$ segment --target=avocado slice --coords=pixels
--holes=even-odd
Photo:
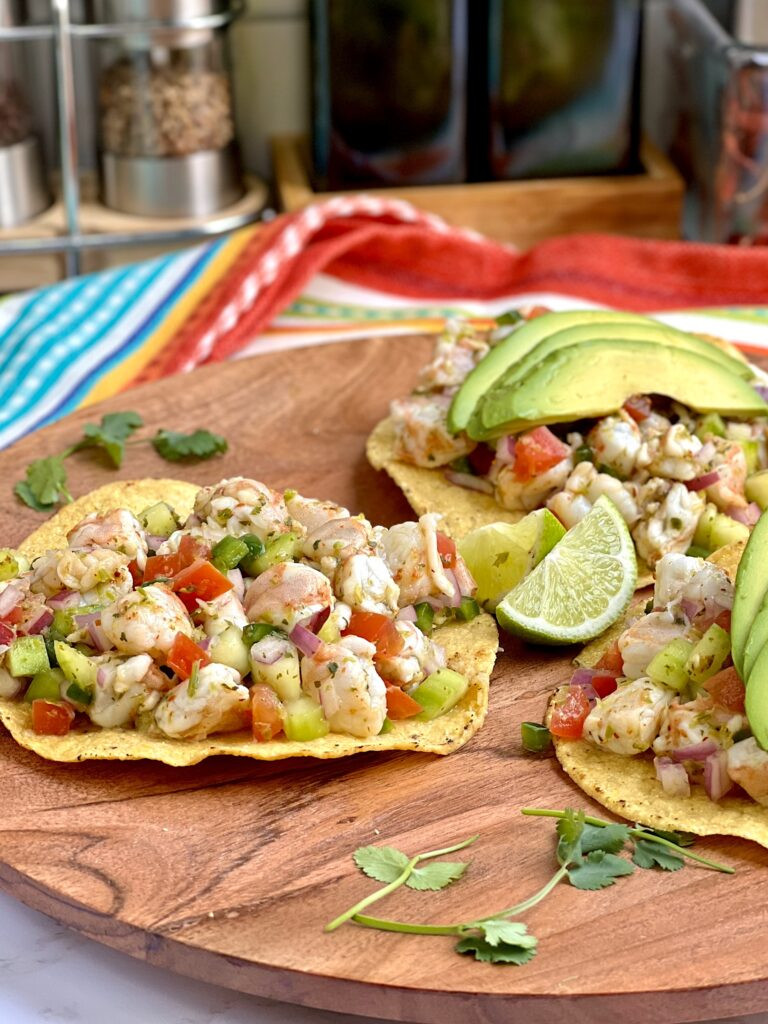
[[[768,594],[763,600],[749,630],[744,648],[743,661],[744,676],[748,679],[762,649],[768,642]]]
[[[476,405],[498,378],[513,364],[522,358],[543,339],[556,332],[572,327],[604,322],[642,324],[653,326],[660,322],[638,314],[600,310],[582,310],[576,311],[547,313],[526,322],[514,329],[488,352],[467,376],[452,401],[447,420],[449,430],[456,433],[466,429]]]
[[[746,716],[753,734],[757,742],[764,750],[768,750],[768,645],[764,645],[756,659],[746,685],[745,706]]]
[[[517,432],[540,425],[605,415],[619,409],[632,394],[663,394],[701,412],[719,411],[726,415],[741,417],[768,415],[768,405],[748,383],[716,362],[687,349],[643,341],[627,341],[617,338],[584,342],[553,352],[538,364],[515,386],[487,397],[481,405],[482,430],[469,435],[479,440]]]
[[[732,657],[736,668],[741,678],[745,680],[745,652],[749,635],[760,609],[768,594],[768,575],[765,568],[768,557],[768,515],[763,514],[753,529],[740,561],[736,576],[731,625],[731,635]],[[751,672],[750,678],[754,675],[759,655]]]

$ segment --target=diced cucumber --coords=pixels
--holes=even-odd
[[[384,735],[392,731],[394,727],[392,720],[387,717],[385,717],[378,735]]]
[[[740,541],[749,540],[750,532],[747,526],[722,513],[718,513],[713,522],[710,537],[710,550],[715,550],[723,546]]]
[[[244,572],[249,576],[256,576],[279,563],[293,560],[300,546],[301,541],[297,533],[289,532],[280,535],[266,545],[263,554],[245,559],[241,564]]]
[[[44,639],[41,635],[35,635],[16,638],[11,644],[5,659],[5,666],[13,677],[31,676],[50,668],[49,662]]]
[[[455,610],[455,616],[458,620],[465,621],[470,621],[480,613],[480,609],[478,604],[472,597],[462,597],[459,605]]]
[[[278,634],[282,637],[286,636],[279,628],[268,623],[250,623],[243,628],[243,641],[249,649],[254,644],[258,642],[266,636],[272,634]]]
[[[302,742],[309,741],[321,738],[328,734],[330,727],[328,722],[325,718],[321,706],[307,696],[301,696],[285,704],[285,715],[284,732],[287,739]]]
[[[69,683],[65,691],[65,696],[67,700],[76,705],[81,709],[85,708],[93,702],[94,692],[93,687],[85,687],[75,682]]]
[[[211,554],[211,560],[216,568],[225,573],[237,567],[243,558],[249,556],[250,550],[244,539],[227,535],[220,540],[213,548]]]
[[[166,538],[179,529],[180,524],[174,511],[168,503],[161,501],[146,508],[138,514],[138,520],[149,534]]]
[[[238,671],[242,677],[250,671],[249,649],[244,641],[242,632],[236,625],[231,624],[220,634],[212,639],[207,652],[212,661],[226,665]]]
[[[708,437],[713,436],[724,438],[726,434],[725,424],[721,415],[715,412],[711,412],[702,417],[695,432],[700,439],[704,440]]]
[[[29,568],[29,560],[11,549],[3,548],[0,551],[0,582],[15,578]]]
[[[265,551],[265,544],[259,537],[253,534],[244,534],[239,538],[246,546],[248,550],[246,555],[242,559],[240,563],[240,567],[243,573],[248,576],[254,576],[258,575],[257,564],[257,560],[263,556]]]
[[[701,514],[692,540],[692,544],[709,552],[713,550],[711,539],[712,526],[718,514],[717,507],[712,503],[708,503]]]
[[[63,641],[55,641],[55,652],[60,667],[69,683],[75,683],[84,690],[91,690],[95,687],[98,669],[97,664],[89,657]]]
[[[742,447],[745,457],[748,474],[752,474],[757,470],[759,463],[759,446],[757,440],[751,439],[741,439],[737,442]]]
[[[745,492],[747,500],[756,502],[762,511],[768,508],[768,470],[762,470],[748,477],[745,484]]]
[[[646,673],[653,682],[666,686],[679,692],[685,689],[690,682],[686,668],[689,659],[694,649],[694,642],[679,638],[669,642],[664,648],[656,654],[646,668]]]
[[[452,669],[442,668],[432,673],[410,692],[410,696],[424,709],[413,717],[413,721],[430,721],[444,714],[456,705],[466,693],[468,688],[468,682],[465,677]]]
[[[713,622],[695,646],[686,664],[685,669],[689,677],[697,686],[702,684],[722,668],[730,653],[731,645],[729,633]]]
[[[694,557],[706,559],[711,552],[707,549],[692,545],[686,550],[685,554],[690,557]]]
[[[97,604],[90,604],[64,609],[60,609],[56,610],[51,624],[51,628],[65,637],[76,631],[78,627],[74,620],[76,616],[91,614],[102,610],[105,605]]]
[[[36,699],[43,699],[53,701],[59,701],[62,697],[62,683],[66,683],[66,678],[61,670],[53,668],[41,671],[34,676],[25,693],[24,700],[30,702]]]
[[[257,642],[250,648],[250,667],[252,682],[256,684],[265,684],[271,687],[283,702],[295,701],[302,696],[299,656],[295,645],[285,637],[270,635]]]
[[[434,609],[428,602],[420,602],[415,605],[416,619],[416,624],[420,631],[427,636],[431,634],[433,627],[435,614]]]

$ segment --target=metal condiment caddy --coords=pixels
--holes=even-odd
[[[69,0],[51,0],[51,22],[40,25],[0,19],[0,48],[6,40],[49,39],[54,40],[62,201],[66,232],[60,236],[5,239],[0,242],[0,253],[64,253],[67,276],[80,272],[80,258],[83,251],[135,245],[180,243],[227,232],[258,218],[252,210],[213,217],[215,212],[236,202],[243,193],[234,135],[230,80],[225,60],[223,32],[239,11],[226,0],[92,0],[92,17],[80,23],[72,20]],[[99,153],[102,202],[109,208],[146,217],[211,217],[198,225],[136,232],[90,233],[82,230],[77,121],[72,42],[77,37],[95,40],[100,50],[99,109]],[[3,181],[9,161],[0,136],[0,226],[14,221],[3,221]],[[40,173],[41,205],[24,207],[28,218],[50,203]]]

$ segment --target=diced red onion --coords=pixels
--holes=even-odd
[[[291,640],[302,654],[306,656],[311,656],[315,654],[323,642],[313,633],[303,625],[297,624],[289,634]]]
[[[730,777],[727,770],[727,756],[725,750],[719,749],[704,761],[704,787],[710,799],[716,802],[728,793],[733,786],[733,782]]]
[[[165,536],[159,535],[146,534],[146,539],[149,549],[156,551],[167,539]]]
[[[696,455],[696,459],[703,464],[705,464],[711,460],[715,455],[717,451],[716,447],[713,441],[709,440],[703,444],[703,445]]]
[[[212,642],[212,637],[207,636],[198,641],[197,640],[198,645],[202,650],[207,652]]]
[[[752,384],[753,388],[757,393],[761,397],[768,402],[768,385],[762,384]]]
[[[11,643],[15,637],[15,633],[12,627],[3,622],[0,622],[0,644],[7,645]]]
[[[675,762],[692,761],[705,762],[709,756],[718,751],[718,745],[714,740],[708,739],[698,743],[679,748],[673,751],[671,755]]]
[[[98,669],[96,679],[97,685],[103,688],[108,685],[115,672],[114,666],[101,665]]]
[[[401,608],[396,617],[398,621],[417,622],[417,615],[415,607],[412,605]]]
[[[452,571],[462,597],[467,597],[472,595],[477,589],[477,585],[471,573],[462,558],[458,557]]]
[[[655,757],[654,762],[657,777],[665,793],[671,796],[677,796],[690,797],[690,781],[683,765],[674,763],[671,759],[664,757]]]
[[[599,697],[592,683],[594,673],[591,669],[579,668],[574,672],[570,681],[570,685],[582,689],[589,702],[591,708],[594,705]]]
[[[684,597],[681,601],[681,608],[689,623],[693,621],[704,609],[702,602],[693,600]]]
[[[245,591],[243,576],[241,571],[239,568],[235,568],[227,571],[226,575],[232,584],[235,593],[239,600],[243,599]]]
[[[507,435],[499,438],[496,447],[496,457],[499,462],[506,464],[512,464],[515,460],[515,438],[511,435]]]
[[[100,623],[92,622],[87,626],[87,630],[94,647],[100,652],[104,652],[110,649],[112,645],[111,642],[101,627]]]
[[[329,605],[313,615],[308,619],[302,622],[301,625],[315,635],[320,630],[329,617],[331,610]]]
[[[454,571],[450,569],[444,569],[444,572],[449,581],[453,586],[453,595],[451,596],[446,595],[445,601],[445,605],[449,607],[456,607],[460,606],[462,594]]]
[[[286,652],[286,641],[279,637],[272,635],[268,635],[251,647],[251,658],[259,664],[266,665],[272,665],[278,661]]]
[[[4,618],[8,614],[20,603],[24,595],[22,590],[13,584],[8,584],[0,593],[0,618]]]
[[[718,482],[720,478],[720,474],[718,470],[713,470],[684,482],[686,488],[690,491],[698,491],[709,487]]]
[[[100,610],[95,612],[91,612],[73,615],[73,622],[78,629],[88,629],[91,623],[100,620],[101,614]]]
[[[761,514],[761,509],[755,502],[751,502],[746,507],[730,506],[725,510],[726,515],[738,522],[749,527],[753,527],[759,519]]]
[[[48,627],[53,620],[54,614],[49,608],[44,606],[37,610],[32,618],[20,628],[23,633],[27,635],[33,635],[41,633],[44,629]]]
[[[480,444],[468,454],[467,458],[475,474],[480,477],[486,476],[489,472],[496,456],[495,448],[492,448],[485,444]]]
[[[448,469],[446,469],[444,474],[446,478],[452,483],[463,488],[487,494],[493,494],[494,490],[493,485],[487,480],[481,477]]]
[[[47,602],[50,607],[56,610],[60,609],[64,609],[77,606],[80,602],[80,594],[75,591],[66,589],[61,591],[49,598]]]

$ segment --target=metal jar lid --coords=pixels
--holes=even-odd
[[[199,18],[227,13],[230,9],[230,0],[92,0],[93,19],[106,24],[124,24],[154,22],[170,22],[176,24]]]

